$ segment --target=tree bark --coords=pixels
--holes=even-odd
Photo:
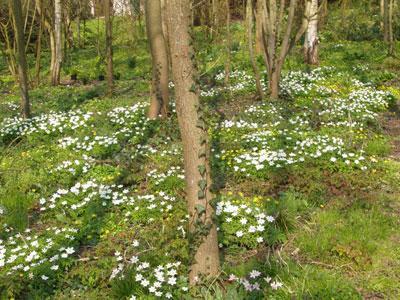
[[[252,0],[247,0],[247,13],[246,11],[247,19],[247,23],[248,41],[249,53],[250,59],[252,66],[253,71],[255,75],[256,86],[258,97],[260,100],[264,98],[264,95],[261,83],[259,70],[254,56],[253,45],[253,13]]]
[[[106,53],[107,69],[106,74],[107,72],[107,79],[108,95],[112,95],[113,91],[113,61],[112,38],[112,20],[111,22],[112,9],[113,5],[112,4],[112,0],[105,0],[105,4],[104,11],[105,15],[106,43]]]
[[[389,16],[389,1],[391,0],[384,0],[383,15],[383,35],[384,41],[385,43],[389,43],[389,29],[390,25]]]
[[[54,47],[54,55],[55,53],[51,82],[53,86],[60,85],[60,78],[62,59],[62,36],[61,32],[62,22],[62,11],[61,0],[55,0],[54,5],[54,41],[53,39]]]
[[[208,162],[204,154],[208,152],[202,138],[206,139],[206,128],[202,124],[202,111],[199,105],[198,87],[196,85],[196,71],[192,59],[194,55],[190,40],[189,27],[191,14],[190,14],[190,0],[167,0],[167,8],[168,28],[170,39],[173,78],[175,86],[176,102],[176,107],[183,146],[186,188],[186,197],[190,218],[189,233],[198,243],[194,242],[189,245],[194,251],[194,261],[190,269],[189,280],[192,285],[196,283],[200,275],[213,276],[218,274],[219,264],[219,256],[216,227],[213,221],[214,210],[210,203],[212,196],[209,190],[210,182],[210,176]]]
[[[394,43],[393,24],[393,16],[394,4],[394,0],[390,0],[389,4],[388,21],[388,55],[390,56],[394,56]]]
[[[257,0],[256,5],[256,27],[255,32],[256,30],[255,41],[255,51],[256,55],[258,55],[262,54],[264,50],[263,51],[262,35],[263,21],[262,4],[262,0]]]
[[[35,82],[36,86],[39,86],[40,84],[40,80],[41,60],[41,56],[42,40],[43,30],[44,16],[41,14],[39,17],[39,28],[37,40],[36,54],[35,69]]]
[[[24,118],[30,118],[30,108],[28,88],[27,65],[25,49],[25,41],[23,25],[22,9],[21,0],[10,0],[10,6],[12,10],[14,19],[14,25],[16,42],[17,50],[17,62],[18,66],[19,82],[21,93],[21,113]]]
[[[225,76],[224,81],[225,87],[229,85],[230,76],[231,64],[231,34],[230,29],[231,15],[230,4],[229,0],[225,0],[226,12],[227,13],[226,20],[226,55],[227,55],[225,63]]]
[[[313,65],[317,65],[319,61],[318,56],[318,41],[319,43],[318,36],[318,0],[312,0],[310,7],[310,19],[308,23],[307,30],[305,35],[304,44],[304,55],[305,63]]]
[[[150,119],[155,119],[161,114],[162,117],[166,117],[168,112],[169,96],[169,69],[168,54],[162,26],[161,4],[161,0],[146,0],[146,4],[145,8],[146,14],[146,19],[147,35],[150,47],[152,59],[152,78],[151,99],[149,111],[148,115]]]

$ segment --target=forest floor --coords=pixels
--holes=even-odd
[[[202,103],[207,117],[212,151],[213,186],[217,196],[217,214],[221,255],[221,275],[188,291],[187,274],[190,265],[181,142],[173,102],[168,120],[147,121],[146,112],[149,98],[150,64],[145,39],[129,48],[125,40],[114,48],[115,70],[120,76],[112,97],[106,96],[106,83],[97,80],[98,60],[95,46],[71,52],[63,74],[63,86],[51,87],[44,84],[30,92],[35,119],[28,122],[18,118],[19,90],[4,68],[0,77],[0,246],[0,299],[134,299],[156,299],[160,297],[183,299],[398,299],[400,292],[400,121],[395,104],[400,98],[400,88],[396,80],[400,75],[399,61],[382,56],[382,45],[379,41],[327,43],[321,45],[321,67],[304,67],[301,50],[297,49],[288,59],[282,79],[282,101],[255,101],[255,86],[246,45],[237,43],[231,53],[232,71],[229,87],[223,84],[223,64],[224,46],[203,41],[197,56],[201,75]],[[232,32],[241,38],[245,32],[238,24]],[[69,73],[78,71],[79,82],[69,81]],[[49,74],[44,67],[43,78]]]

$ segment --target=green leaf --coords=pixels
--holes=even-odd
[[[203,148],[199,150],[198,156],[199,158],[206,157],[206,153],[205,148],[204,150]]]
[[[205,207],[203,205],[199,204],[198,203],[195,207],[196,210],[198,215],[201,216],[204,212],[205,214]]]
[[[202,145],[206,143],[206,141],[207,141],[205,136],[201,136],[199,140],[201,146]]]
[[[205,174],[206,170],[206,166],[204,165],[199,165],[198,167],[199,173],[203,176]]]
[[[198,199],[204,199],[205,197],[205,192],[203,190],[199,190],[198,193]]]
[[[203,130],[205,129],[205,122],[203,121],[204,120],[198,119],[196,123],[196,127],[197,127]]]
[[[202,190],[204,191],[207,185],[207,181],[204,179],[200,179],[202,180],[199,180],[198,184],[201,189]]]
[[[189,92],[196,93],[196,85],[193,83],[189,91]]]

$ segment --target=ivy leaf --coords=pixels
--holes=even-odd
[[[196,128],[197,127],[203,130],[205,129],[205,122],[203,120],[199,119],[198,120],[196,124]]]
[[[207,141],[205,137],[201,137],[199,141],[200,143],[200,145],[204,145],[206,142]]]
[[[199,204],[198,203],[195,207],[195,209],[197,212],[198,216],[201,216],[204,212],[205,214],[205,207],[203,205]]]
[[[203,190],[199,190],[198,193],[198,199],[204,199],[205,197],[205,192]]]
[[[198,154],[198,158],[206,157],[206,153],[205,149],[200,149]]]
[[[204,165],[199,165],[198,168],[199,172],[203,177],[206,171],[206,166]]]
[[[196,93],[196,85],[193,83],[189,91],[189,92]]]
[[[202,180],[199,180],[198,184],[201,190],[204,191],[207,185],[207,181],[204,179],[200,179]]]

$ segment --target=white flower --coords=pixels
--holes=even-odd
[[[261,274],[262,273],[256,270],[252,270],[249,275],[249,277],[254,279],[255,278],[259,277]]]
[[[242,237],[243,235],[243,231],[237,231],[236,234],[237,237]]]
[[[150,283],[147,279],[143,279],[141,282],[141,285],[144,287],[148,286]]]
[[[281,282],[275,281],[271,283],[271,288],[274,290],[276,290],[282,287],[283,285]]]
[[[50,278],[44,275],[42,275],[41,278],[42,280],[46,281]]]
[[[175,285],[176,283],[176,278],[174,277],[169,277],[167,283],[170,285]]]
[[[238,279],[234,274],[230,274],[228,280],[229,281],[236,281]]]

